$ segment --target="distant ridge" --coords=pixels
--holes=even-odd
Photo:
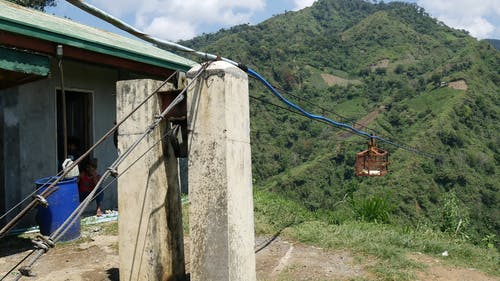
[[[498,50],[500,50],[500,40],[498,39],[484,39],[487,41],[492,45]]]
[[[360,0],[318,0],[310,8],[278,15],[256,25],[240,25],[212,34],[205,34],[182,43],[196,49],[222,55],[252,67],[280,88],[285,96],[310,111],[343,122],[354,124],[383,106],[385,110],[378,113],[365,130],[426,152],[441,155],[438,159],[427,158],[389,146],[384,146],[391,154],[390,174],[382,178],[357,178],[354,174],[355,153],[366,149],[366,140],[357,136],[343,138],[339,130],[311,120],[269,104],[283,105],[256,82],[250,80],[251,108],[251,136],[254,186],[258,189],[276,193],[300,203],[308,209],[334,211],[332,221],[339,222],[355,218],[356,210],[371,198],[381,198],[392,207],[391,221],[411,226],[424,225],[456,235],[457,224],[462,235],[477,243],[490,234],[497,242],[500,235],[500,185],[497,179],[500,174],[500,78],[498,74],[500,55],[488,42],[470,37],[466,31],[451,28],[428,15],[423,8],[411,3],[395,2],[375,4]],[[345,204],[337,205],[346,198],[351,198]],[[331,83],[334,79],[344,83]]]

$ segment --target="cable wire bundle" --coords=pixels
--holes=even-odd
[[[293,111],[314,120],[329,124],[329,125],[349,131],[357,135],[370,139],[374,139],[399,148],[427,157],[436,158],[437,156],[416,149],[358,129],[351,125],[336,121],[321,115],[312,114],[286,98],[258,72],[244,65],[226,58],[203,52],[197,51],[179,44],[155,38],[140,31],[114,17],[83,1],[79,0],[65,0],[68,2],[90,13],[125,31],[144,40],[149,42],[162,49],[175,49],[184,52],[194,54],[200,57],[204,60],[222,60],[240,68],[250,76],[256,79],[266,87],[277,98],[287,107]],[[58,229],[47,238],[40,238],[34,242],[37,249],[29,253],[14,269],[22,262],[34,253],[35,254],[26,265],[19,270],[26,275],[30,274],[30,267],[62,237],[67,232],[69,228],[83,212],[83,211],[97,194],[99,186],[110,176],[119,177],[116,169],[123,160],[130,155],[131,151],[159,125],[169,111],[184,98],[184,93],[190,86],[189,84],[145,131],[143,135],[138,138],[105,172],[97,184],[96,187],[89,195]],[[166,82],[174,76],[172,75],[166,81],[127,116],[119,122],[93,146],[63,172],[57,173],[61,175],[57,180],[51,183],[41,195],[46,198],[56,191],[55,185],[71,170],[83,160],[94,148],[100,144],[108,137],[127,119],[141,106],[161,88]],[[17,222],[22,217],[32,208],[38,204],[40,200],[34,200],[24,209],[10,222],[5,227],[0,230],[0,237],[6,234]],[[206,63],[195,76],[192,81],[194,81],[205,71],[210,63]],[[23,275],[19,275],[13,280],[19,280]],[[3,218],[12,211],[10,210],[0,218]],[[15,206],[15,208],[27,200],[27,199]],[[11,270],[1,280],[7,277]]]
[[[438,156],[425,152],[419,150],[406,145],[400,144],[379,136],[371,134],[344,123],[333,120],[320,115],[316,115],[309,112],[288,100],[263,77],[259,73],[245,65],[226,58],[205,52],[201,52],[185,46],[172,42],[153,37],[140,31],[96,7],[89,4],[81,0],[66,0],[66,1],[87,12],[141,39],[151,43],[159,48],[167,50],[172,49],[196,55],[205,60],[222,60],[240,68],[253,78],[255,78],[267,88],[282,102],[289,107],[299,112],[309,118],[322,121],[333,126],[346,129],[353,133],[369,139],[374,139],[399,148],[427,157],[434,158],[438,158]]]

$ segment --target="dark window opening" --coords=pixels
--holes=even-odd
[[[66,117],[68,145],[68,156],[73,156],[74,161],[92,145],[92,105],[91,94],[87,92],[69,91],[65,91],[66,101]],[[64,159],[64,142],[62,110],[62,97],[61,90],[57,90],[57,141],[58,163],[59,170]]]

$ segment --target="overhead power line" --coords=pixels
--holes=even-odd
[[[347,117],[343,115],[329,109],[324,108],[324,107],[312,102],[308,99],[292,93],[281,88],[273,84],[271,84],[273,87],[281,92],[293,97],[306,103],[314,107],[320,109],[323,114],[326,113],[336,116],[342,119],[343,120],[351,122],[352,124],[371,131],[374,133],[380,134],[376,130],[365,125],[357,122],[355,119]]]
[[[259,73],[245,65],[223,57],[195,50],[179,44],[153,37],[140,31],[118,19],[95,7],[81,0],[66,0],[66,1],[95,16],[133,35],[139,38],[151,43],[160,48],[168,50],[173,49],[184,52],[194,54],[204,59],[209,59],[222,60],[240,68],[252,77],[256,78],[278,98],[282,102],[289,107],[312,119],[320,120],[332,126],[347,129],[353,133],[366,138],[375,139],[388,144],[426,157],[437,158],[437,156],[419,150],[406,145],[399,144],[388,139],[362,131],[350,125],[330,119],[320,115],[312,114],[285,98],[263,77]]]

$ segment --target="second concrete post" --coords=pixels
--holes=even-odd
[[[248,76],[240,69],[225,62],[219,61],[212,63],[188,91],[187,109],[188,113],[188,170],[190,209],[191,265],[191,281],[256,281],[255,266],[253,200],[251,166],[249,105],[248,88]],[[192,79],[201,68],[197,67],[188,72],[188,79]]]

